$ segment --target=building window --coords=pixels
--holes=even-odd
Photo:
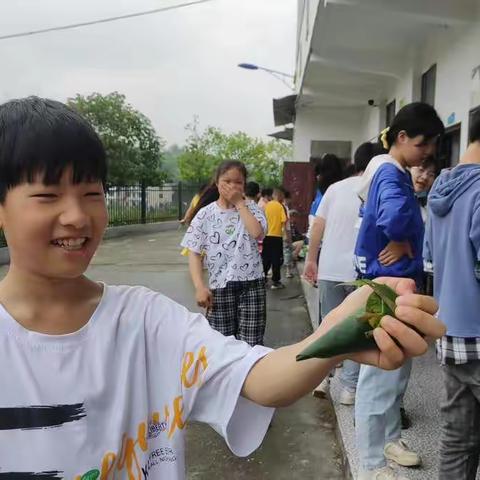
[[[393,101],[387,104],[386,107],[386,127],[390,127],[392,123],[396,113],[396,102],[394,99]]]
[[[436,79],[436,73],[437,67],[434,65],[422,75],[421,96],[421,101],[429,104],[434,107],[435,101]]]

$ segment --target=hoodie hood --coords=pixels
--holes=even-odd
[[[480,181],[480,164],[461,164],[452,169],[444,170],[435,182],[428,198],[428,203],[433,213],[438,216],[445,216],[451,209],[456,199],[460,196],[473,184]]]
[[[400,171],[405,172],[405,170],[391,155],[387,154],[382,154],[384,155],[379,155],[371,159],[365,171],[361,177],[361,181],[359,186],[357,190],[357,194],[363,203],[365,203],[368,197],[369,190],[374,176],[380,166],[386,163],[390,163],[396,166]]]

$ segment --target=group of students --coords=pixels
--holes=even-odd
[[[445,129],[433,107],[422,103],[411,103],[398,112],[390,127],[382,132],[378,143],[365,143],[356,150],[354,162],[357,175],[332,185],[325,193],[318,206],[310,234],[310,245],[303,276],[311,282],[318,281],[322,320],[350,294],[352,288],[344,284],[359,278],[372,279],[385,276],[412,278],[421,292],[430,289],[433,275],[434,294],[440,305],[440,316],[447,326],[447,335],[436,345],[445,380],[442,406],[439,479],[476,479],[480,448],[480,348],[480,322],[478,318],[480,303],[480,124],[478,119],[471,124],[470,146],[457,167],[443,171],[434,184],[439,171],[435,159],[436,146]],[[406,480],[386,462],[409,467],[421,465],[420,455],[410,449],[401,438],[401,428],[408,428],[410,421],[403,408],[403,399],[411,372],[411,361],[391,373],[373,367],[345,361],[339,378],[341,386],[340,403],[355,406],[355,428],[360,467],[359,480]],[[323,395],[328,387],[328,376],[313,393]]]
[[[270,269],[272,282],[270,288],[274,290],[285,287],[281,281],[281,267],[285,263],[287,270],[287,278],[293,276],[293,261],[304,241],[296,237],[298,233],[292,220],[293,213],[288,207],[289,192],[281,188],[266,188],[261,191],[257,182],[247,182],[247,171],[243,162],[226,160],[218,166],[211,186],[204,187],[195,198],[181,223],[188,223],[187,231],[181,243],[184,253],[189,252],[189,265],[198,305],[206,309],[206,316],[211,326],[226,336],[232,335],[252,345],[262,345],[266,324],[266,286]],[[206,266],[208,273],[208,286],[203,282],[202,265]]]
[[[311,391],[337,363],[345,358],[387,369],[396,368],[412,357],[423,354],[428,346],[426,337],[441,338],[446,328],[435,316],[437,303],[430,297],[414,293],[414,283],[406,279],[384,279],[398,293],[396,319],[385,317],[374,333],[377,349],[339,358],[296,361],[296,355],[344,317],[364,306],[370,290],[364,287],[347,298],[333,313],[324,318],[320,328],[301,342],[274,350],[259,345],[253,346],[213,330],[202,314],[194,313],[157,292],[141,286],[114,286],[89,279],[85,273],[103,237],[109,219],[106,202],[107,160],[102,142],[88,121],[71,108],[59,102],[31,97],[0,104],[0,223],[9,247],[10,263],[5,277],[0,281],[0,461],[2,476],[14,478],[114,478],[178,480],[185,478],[185,431],[187,422],[196,420],[207,423],[223,436],[234,454],[248,456],[263,440],[276,407],[287,406]],[[213,285],[232,287],[219,295],[231,298],[217,318],[223,322],[234,311],[248,319],[256,316],[254,302],[247,302],[239,311],[236,299],[264,294],[256,265],[261,263],[257,240],[265,234],[264,216],[255,203],[246,203],[242,195],[246,176],[242,166],[222,169],[217,179],[219,198],[196,214],[208,218],[186,246],[195,249],[198,241],[210,244],[205,257]],[[197,281],[202,272],[198,255],[190,255]],[[204,301],[212,300],[205,288],[201,293]]]

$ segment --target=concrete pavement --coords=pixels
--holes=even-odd
[[[189,480],[218,480],[222,479],[237,480],[290,480],[294,479],[315,480],[334,480],[343,478],[339,451],[335,435],[335,418],[329,402],[307,397],[291,407],[278,410],[271,427],[261,448],[248,458],[236,458],[231,454],[221,438],[208,426],[196,424],[190,425],[187,432],[187,459]],[[181,230],[108,240],[101,246],[88,273],[93,278],[113,284],[141,284],[162,292],[193,310],[198,310],[194,301],[194,294],[189,276],[187,262],[179,253],[179,242],[182,236]],[[287,282],[287,289],[268,292],[268,316],[266,342],[267,346],[278,347],[300,340],[312,332],[298,277]]]

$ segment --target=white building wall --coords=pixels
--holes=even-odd
[[[460,33],[447,30],[429,39],[425,49],[425,53],[422,59],[422,65],[424,70],[428,69],[430,65],[437,63],[437,74],[435,106],[446,126],[450,126],[447,121],[451,115],[455,114],[455,124],[461,121],[461,153],[465,150],[468,140],[469,110],[478,106],[478,100],[472,103],[472,70],[480,64],[480,24],[473,25],[465,32]]]
[[[304,73],[309,56],[310,47],[319,5],[321,0],[299,0],[298,5],[298,16],[299,22],[297,30],[297,48],[296,71],[296,76],[295,80],[297,84],[300,84],[302,77]]]
[[[436,63],[437,69],[435,106],[442,120],[447,127],[461,122],[461,153],[465,150],[468,140],[469,110],[478,106],[478,99],[472,102],[472,70],[480,64],[480,25],[476,24],[465,30],[446,29],[430,37],[422,47],[417,59],[411,61],[405,74],[401,79],[390,83],[386,97],[386,103],[396,99],[397,111],[404,105],[412,101],[420,101],[421,83],[421,75]],[[366,122],[369,126],[366,138],[371,134],[375,124],[378,120],[378,114],[371,109],[367,114]],[[451,125],[447,122],[453,113],[455,117],[455,121]],[[378,132],[382,129],[385,123],[384,118],[378,126]]]
[[[472,102],[472,70],[480,64],[480,24],[476,23],[469,28],[455,29],[443,29],[428,39],[407,64],[404,76],[399,79],[389,81],[384,99],[378,107],[332,108],[318,108],[299,107],[295,123],[294,146],[294,161],[308,161],[310,154],[310,141],[315,140],[337,140],[352,141],[352,153],[361,142],[374,139],[385,126],[385,105],[395,98],[397,111],[405,104],[420,100],[421,84],[421,75],[436,63],[437,69],[435,107],[446,126],[449,127],[448,120],[453,113],[456,119],[451,125],[461,123],[461,154],[466,148],[468,139],[469,111],[480,103],[480,92],[478,92],[476,100]]]
[[[294,161],[301,162],[308,162],[310,158],[311,148],[311,141],[320,141],[324,140],[333,141],[352,141],[352,153],[362,140],[361,137],[362,131],[360,127],[364,121],[365,115],[364,108],[315,108],[301,107],[297,110],[293,143],[294,147]]]

